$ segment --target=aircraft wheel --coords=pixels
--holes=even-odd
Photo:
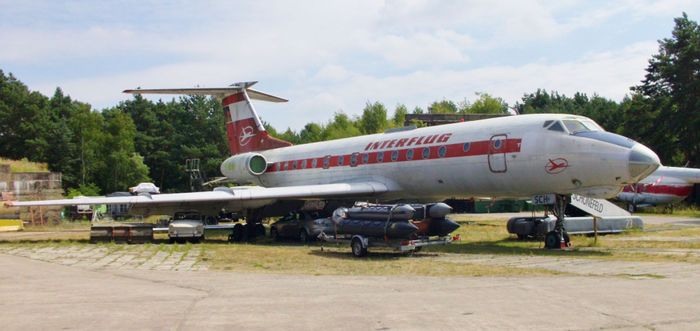
[[[257,237],[264,237],[265,235],[265,228],[263,224],[261,223],[256,223],[254,226],[254,230],[256,238]]]
[[[301,229],[299,233],[299,241],[303,244],[305,244],[309,242],[309,236],[305,229]]]
[[[239,242],[243,240],[245,228],[242,224],[235,224],[233,228],[231,233],[229,236],[229,241],[232,242]]]
[[[560,241],[559,234],[555,231],[549,231],[545,236],[545,248],[552,249],[556,249],[560,248]]]
[[[353,238],[351,242],[351,246],[352,254],[356,257],[363,257],[367,255],[367,249],[363,244],[360,238],[356,237],[354,238]]]
[[[277,230],[275,227],[272,227],[270,230],[270,237],[275,241],[279,241],[281,239]]]
[[[560,236],[558,232],[554,231],[551,231],[545,235],[545,248],[552,249],[559,249],[560,247]],[[570,238],[567,232],[564,231],[563,235],[564,243],[565,241],[567,247],[570,246]]]
[[[411,252],[416,253],[417,253],[421,251],[422,249],[423,248],[419,246],[420,247],[413,248],[415,249]]]
[[[199,237],[192,238],[191,242],[195,244],[201,243],[205,238],[204,234]]]

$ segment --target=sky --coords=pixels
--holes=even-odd
[[[89,103],[98,111],[132,98],[120,91],[131,88],[220,87],[243,81],[258,81],[256,89],[291,100],[284,104],[255,102],[260,117],[280,131],[288,127],[298,131],[308,122],[326,123],[339,111],[358,116],[367,102],[381,101],[392,113],[397,104],[425,108],[435,100],[474,101],[480,92],[504,99],[511,107],[526,94],[541,88],[571,95],[576,92],[598,95],[618,101],[643,79],[648,61],[658,50],[658,40],[671,37],[673,19],[686,12],[692,20],[700,20],[700,1],[599,1],[551,0],[489,1],[473,0],[451,1],[376,1],[372,0],[336,1],[26,1],[0,0],[0,70],[12,74],[33,89],[51,97],[58,86],[74,99]]]

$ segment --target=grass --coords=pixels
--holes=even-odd
[[[202,244],[168,245],[166,234],[157,234],[155,244],[131,245],[109,243],[99,244],[111,251],[123,249],[147,251],[152,254],[163,252],[168,254],[181,253],[183,259],[195,247],[200,248],[199,263],[204,263],[212,270],[265,273],[326,275],[379,275],[383,276],[408,275],[439,276],[507,276],[556,275],[562,273],[543,269],[473,263],[465,256],[545,256],[569,259],[596,259],[626,261],[652,261],[700,263],[700,243],[692,238],[700,238],[700,227],[685,227],[665,225],[649,225],[642,231],[631,231],[621,235],[599,236],[598,241],[586,236],[572,236],[573,249],[564,251],[543,249],[541,241],[519,241],[506,232],[505,220],[490,220],[468,221],[469,216],[455,214],[454,219],[463,225],[455,232],[462,238],[450,245],[427,247],[420,253],[409,256],[397,253],[383,253],[373,249],[368,257],[361,259],[354,258],[346,246],[312,244],[307,246],[292,242],[275,242],[268,238],[260,239],[255,244],[241,243],[231,244],[226,241],[228,234],[227,230],[207,231],[207,242]],[[82,237],[74,238],[66,230],[89,228],[89,222],[76,222],[57,226],[35,227],[35,231],[56,231],[50,238],[26,239],[10,242],[0,242],[0,248],[28,245],[42,247],[61,247],[73,245],[90,245],[87,240],[88,232],[78,232]],[[68,240],[53,240],[61,237]]]
[[[640,215],[654,215],[663,214],[675,216],[680,216],[700,218],[700,209],[693,205],[678,204],[680,205],[668,206],[659,206],[649,207],[642,209]]]
[[[571,236],[572,249],[564,251],[543,249],[543,242],[536,240],[524,241],[518,240],[507,232],[504,220],[480,220],[475,222],[465,221],[469,217],[465,215],[455,215],[454,219],[462,225],[455,233],[461,235],[461,242],[456,242],[447,246],[436,246],[427,248],[426,252],[465,254],[517,255],[532,256],[545,256],[583,258],[632,261],[662,261],[700,263],[700,252],[696,254],[662,254],[658,252],[668,249],[700,249],[700,241],[681,241],[663,240],[667,238],[700,238],[700,227],[670,227],[665,225],[649,226],[643,231],[635,230],[618,235],[600,235],[596,243],[594,237],[578,235]]]
[[[91,223],[90,221],[64,221],[57,224],[52,224],[29,226],[25,226],[24,231],[31,232],[55,232],[68,231],[83,230],[87,231],[90,229]]]
[[[20,160],[13,160],[2,158],[0,158],[0,164],[10,164],[10,171],[14,173],[15,172],[48,172],[48,167],[46,163],[41,163],[31,162],[24,158]]]

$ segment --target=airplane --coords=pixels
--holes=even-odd
[[[637,208],[658,205],[673,204],[681,201],[686,198],[692,193],[694,184],[700,183],[700,169],[694,168],[671,167],[661,166],[654,172],[647,177],[643,179],[638,183],[625,186],[617,198],[622,201],[627,203],[629,212],[635,212]]]
[[[265,234],[260,222],[263,216],[269,216],[275,211],[281,216],[305,201],[370,201],[384,202],[407,201],[441,201],[447,198],[467,198],[480,196],[526,198],[541,194],[556,194],[554,213],[558,218],[556,230],[550,233],[564,243],[563,213],[569,195],[573,193],[594,198],[608,198],[616,196],[624,186],[638,182],[660,166],[659,157],[647,147],[628,138],[606,131],[588,117],[563,114],[537,114],[513,116],[419,128],[409,128],[395,131],[300,145],[296,145],[270,136],[266,131],[252,104],[251,99],[273,102],[288,101],[250,88],[257,82],[243,82],[220,88],[139,89],[123,91],[134,94],[172,94],[213,96],[221,100],[226,117],[227,137],[231,155],[220,166],[221,173],[233,183],[248,186],[218,187],[212,191],[168,194],[141,194],[129,197],[92,197],[77,199],[7,202],[8,206],[30,206],[92,204],[128,204],[132,214],[171,214],[175,211],[196,209],[204,214],[215,215],[223,209],[244,212],[246,220],[245,229],[238,235],[233,231],[234,240],[241,240],[246,235]]]

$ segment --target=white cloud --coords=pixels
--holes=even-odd
[[[38,3],[2,4],[0,22],[0,62],[25,69],[39,63],[45,68],[52,65],[72,73],[71,77],[49,74],[50,79],[32,79],[29,86],[50,95],[57,85],[76,99],[92,103],[100,109],[130,97],[120,93],[125,87],[158,87],[220,86],[243,80],[260,80],[259,88],[291,99],[288,105],[257,104],[262,116],[278,128],[290,126],[297,129],[309,121],[325,122],[338,110],[357,115],[368,101],[381,100],[391,109],[397,102],[424,107],[434,100],[474,98],[474,92],[481,91],[504,98],[512,105],[524,93],[546,88],[569,94],[579,91],[619,99],[642,78],[646,61],[656,50],[655,35],[649,41],[631,45],[621,40],[618,49],[580,55],[541,54],[534,51],[531,59],[508,57],[514,49],[528,51],[542,45],[557,45],[577,32],[633,16],[639,20],[649,16],[678,15],[683,7],[698,8],[690,2],[614,2],[592,5],[584,1],[519,1],[497,2],[482,0],[460,1],[368,1],[287,2],[162,2],[136,1],[121,4],[97,3]],[[91,72],[80,65],[66,69],[66,63],[90,63]]]
[[[473,45],[473,39],[468,36],[460,34],[456,32],[447,30],[439,30],[432,33],[418,33],[411,35],[404,36],[396,35],[387,35],[379,36],[373,40],[368,45],[367,50],[384,58],[387,62],[400,68],[409,68],[417,66],[440,66],[456,64],[463,64],[468,62],[468,56],[465,51]]]
[[[656,49],[656,42],[644,42],[608,52],[587,54],[573,60],[559,63],[532,63],[520,66],[497,66],[466,70],[440,70],[418,71],[403,75],[396,75],[383,77],[354,74],[343,83],[330,86],[318,85],[307,88],[303,94],[293,96],[285,113],[304,114],[304,116],[286,118],[283,126],[299,128],[309,121],[326,121],[339,105],[349,114],[359,115],[367,101],[381,101],[391,109],[399,102],[411,107],[419,106],[425,109],[430,103],[444,98],[457,101],[466,98],[473,101],[476,97],[474,92],[486,92],[505,99],[512,106],[526,93],[532,93],[538,88],[554,90],[570,96],[579,91],[591,95],[596,94],[619,101],[629,93],[629,87],[636,84],[643,78],[647,62]]]

